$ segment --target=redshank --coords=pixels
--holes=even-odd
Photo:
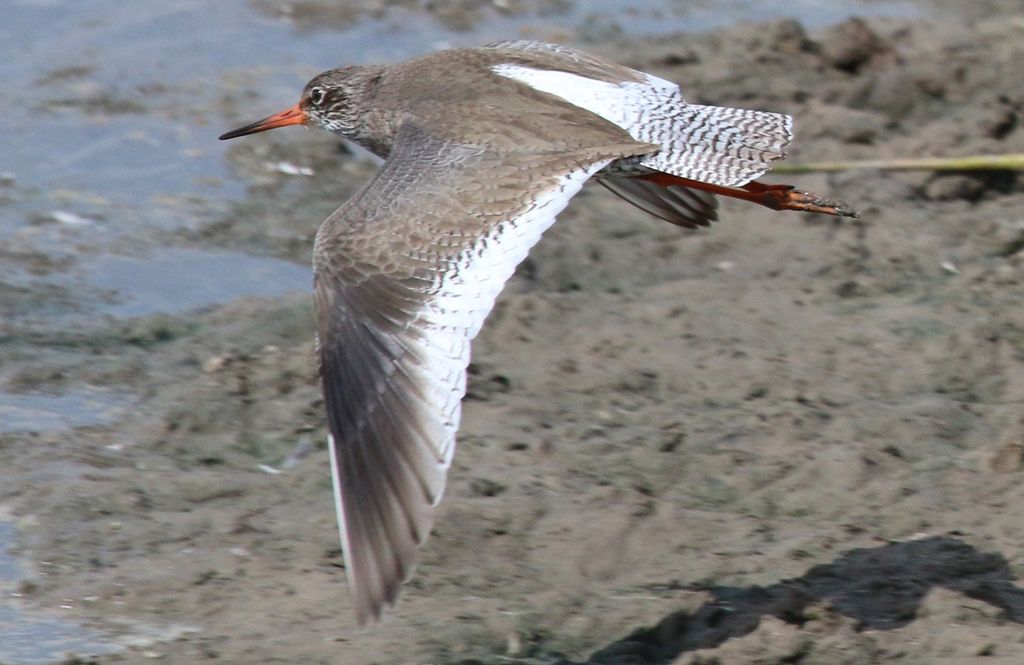
[[[471,49],[446,50],[390,66],[352,66],[326,71],[308,82],[296,106],[220,136],[224,140],[297,123],[322,128],[362,145],[385,160],[376,176],[323,223],[316,236],[313,262],[320,376],[326,405],[331,470],[346,571],[359,624],[378,618],[414,570],[418,549],[430,532],[433,506],[440,500],[454,451],[471,344],[507,279],[563,208],[590,177],[637,207],[681,227],[705,226],[717,218],[716,193],[774,208],[856,217],[846,204],[784,186],[755,182],[790,143],[792,118],[778,113],[685,103],[675,83],[563,46],[515,40]]]

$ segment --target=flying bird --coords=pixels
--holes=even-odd
[[[296,106],[220,136],[229,139],[289,125],[317,127],[347,138],[385,159],[372,180],[325,220],[316,236],[313,258],[319,369],[327,414],[330,463],[345,567],[359,624],[377,619],[415,569],[418,548],[427,538],[454,451],[472,339],[476,336],[505,282],[559,213],[590,177],[640,209],[683,228],[706,226],[717,217],[716,195],[733,197],[775,209],[857,216],[846,204],[787,186],[757,183],[792,140],[792,118],[779,113],[686,103],[675,83],[564,46],[528,41],[505,41],[478,48],[445,50],[390,66],[349,66],[323,72],[307,83]]]

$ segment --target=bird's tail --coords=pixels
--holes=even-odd
[[[685,104],[669,123],[661,124],[661,136],[646,138],[663,146],[662,150],[643,159],[641,165],[688,179],[728,187],[736,187],[748,183],[768,171],[772,161],[784,157],[786,148],[792,139],[792,118],[787,115],[770,112],[725,107]]]

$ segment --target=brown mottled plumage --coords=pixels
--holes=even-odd
[[[781,187],[752,182],[782,155],[791,138],[791,118],[782,114],[686,104],[671,82],[564,47],[534,42],[504,42],[481,48],[443,51],[392,66],[347,67],[322,73],[308,83],[296,107],[221,136],[225,139],[296,123],[324,128],[363,145],[386,160],[374,178],[324,222],[317,235],[314,252],[315,294],[321,374],[329,427],[332,474],[347,571],[359,623],[379,616],[414,570],[417,549],[430,533],[432,507],[440,499],[454,449],[472,341],[506,280],[566,204],[591,176],[631,203],[674,224],[692,228],[717,219],[715,192],[775,208],[853,215],[844,204]]]

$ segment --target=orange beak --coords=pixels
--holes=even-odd
[[[305,124],[307,117],[306,112],[300,108],[299,104],[286,110],[240,128],[222,134],[218,139],[225,140],[290,125]]]

